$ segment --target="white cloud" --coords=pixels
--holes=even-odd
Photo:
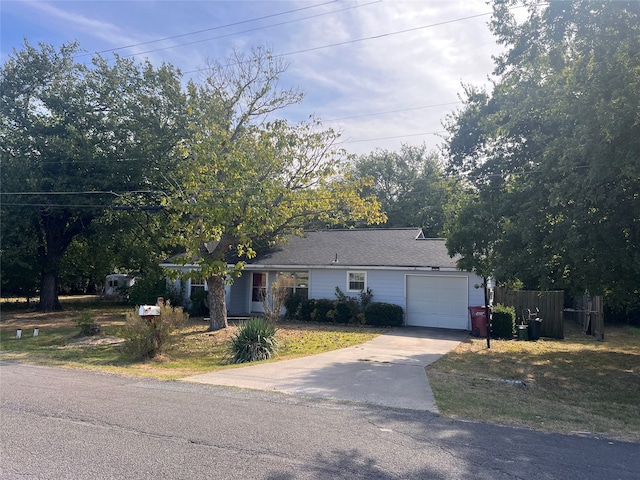
[[[154,65],[167,60],[187,72],[203,66],[207,57],[224,60],[233,48],[244,50],[260,45],[268,45],[275,54],[292,53],[284,58],[291,66],[281,80],[282,87],[297,86],[307,92],[304,103],[284,112],[291,121],[305,120],[312,113],[329,120],[360,115],[360,117],[325,122],[326,125],[342,129],[349,151],[364,153],[379,147],[397,149],[402,142],[437,145],[441,140],[433,135],[412,136],[419,133],[442,131],[441,121],[455,106],[414,109],[416,107],[455,102],[462,83],[486,84],[493,67],[491,55],[500,52],[486,24],[490,16],[467,19],[462,18],[490,12],[484,0],[433,0],[415,1],[397,0],[373,3],[363,0],[336,2],[303,11],[222,28],[217,27],[308,6],[308,1],[282,2],[249,1],[243,2],[201,1],[148,2],[144,1],[39,3],[27,4],[21,8],[38,11],[30,26],[27,15],[22,16],[25,30],[47,21],[47,35],[55,36],[51,41],[79,39],[82,47],[90,51],[107,50],[131,44],[208,29],[209,31],[122,50],[121,54],[156,50],[136,57],[149,57]],[[329,14],[276,26],[280,23],[320,14]],[[386,139],[372,142],[354,142],[363,139]],[[19,11],[20,5],[14,4],[11,9]],[[395,139],[385,138],[403,135],[407,137]]]

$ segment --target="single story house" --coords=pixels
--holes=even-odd
[[[336,286],[346,294],[357,297],[361,291],[371,290],[373,301],[400,305],[405,311],[405,325],[471,330],[468,306],[484,305],[484,292],[479,287],[483,280],[471,272],[456,269],[455,259],[448,255],[444,239],[425,238],[421,228],[398,229],[362,229],[309,231],[302,237],[291,237],[287,243],[261,253],[255,258],[247,261],[243,274],[227,287],[227,308],[230,316],[243,316],[262,312],[261,295],[275,282],[304,297],[335,299]],[[206,289],[205,281],[196,277],[184,280],[182,285],[186,301],[194,291]],[[170,260],[162,263],[164,267],[186,271],[196,269],[198,265],[179,265]]]

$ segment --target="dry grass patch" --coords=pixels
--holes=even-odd
[[[596,342],[593,337],[584,335],[573,323],[566,323],[564,340],[542,339],[536,342],[524,342],[492,340],[490,351],[486,347],[486,340],[469,338],[455,350],[426,369],[440,411],[447,416],[474,419],[516,425],[557,432],[599,435],[640,442],[640,329],[626,326],[605,326],[605,342]]]
[[[122,355],[119,333],[125,323],[125,315],[132,307],[113,305],[83,305],[76,309],[50,313],[40,313],[22,310],[4,311],[0,323],[0,358],[46,365],[97,370],[128,375],[146,376],[162,379],[176,379],[195,374],[236,367],[227,363],[227,351],[230,339],[239,325],[232,322],[227,329],[214,332],[207,332],[208,324],[201,318],[192,318],[180,332],[176,340],[163,355],[144,361],[131,361]],[[278,325],[277,337],[280,347],[274,361],[320,353],[366,342],[386,330],[366,327],[353,327],[337,325],[324,325],[283,323]],[[100,334],[92,337],[80,337],[76,319],[88,312],[103,330]],[[22,338],[18,340],[15,335],[18,328],[23,330]],[[40,329],[38,338],[32,336],[34,327]]]

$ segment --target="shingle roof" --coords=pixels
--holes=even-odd
[[[410,229],[373,229],[327,230],[305,232],[305,237],[292,237],[286,244],[259,255],[246,263],[259,265],[324,266],[329,265],[403,267],[455,267],[456,260],[448,255],[444,239],[424,239],[421,229],[412,228]]]

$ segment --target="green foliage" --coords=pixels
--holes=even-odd
[[[334,302],[333,307],[327,314],[327,317],[333,321],[342,324],[353,323],[353,319],[357,317],[359,310],[357,301],[354,299],[349,299],[345,301],[338,301]]]
[[[209,292],[204,290],[200,290],[192,293],[190,297],[190,303],[189,312],[190,316],[195,317],[203,317],[208,315],[209,309]]]
[[[336,286],[336,300],[326,299],[303,299],[298,303],[292,303],[292,307],[296,306],[295,312],[297,312],[293,318],[303,321],[328,322],[333,322],[343,324],[364,324],[364,311],[370,303],[373,295],[370,288],[360,294],[358,299],[344,294],[340,288]]]
[[[364,313],[364,322],[366,325],[379,326],[400,326],[404,324],[403,313],[403,309],[398,305],[380,302],[371,302]]]
[[[161,315],[152,321],[140,317],[138,308],[127,312],[125,325],[119,335],[125,340],[122,347],[123,352],[126,356],[136,359],[143,359],[152,358],[165,352],[175,338],[178,331],[185,326],[189,318],[188,314],[183,312],[182,307],[174,307],[168,302],[161,306]]]
[[[171,196],[171,230],[175,232],[174,241],[186,249],[186,258],[201,257],[201,270],[206,278],[225,279],[229,274],[238,275],[242,269],[242,262],[233,263],[238,267],[232,271],[225,260],[227,254],[236,254],[241,258],[255,256],[256,242],[275,242],[293,234],[301,234],[306,227],[315,223],[342,225],[352,222],[379,223],[385,220],[375,197],[362,195],[366,182],[351,177],[346,165],[346,153],[338,147],[338,134],[330,129],[323,129],[318,120],[292,125],[275,117],[278,110],[301,101],[301,91],[280,89],[277,82],[287,66],[281,59],[260,48],[246,55],[235,51],[229,60],[211,63],[209,77],[200,85],[190,82],[187,86],[191,116],[190,131],[181,144],[181,154],[186,159],[175,178],[177,184]],[[227,324],[222,281],[217,281],[211,292],[210,329],[224,328]]]
[[[304,321],[312,321],[312,312],[314,311],[316,304],[317,299],[304,299],[300,304],[299,312],[297,319]]]
[[[345,324],[349,323],[358,324],[362,323],[363,318],[362,313],[372,298],[372,294],[370,289],[360,293],[359,299],[345,295],[338,286],[336,289],[336,300],[331,311],[329,311],[327,315],[333,322]]]
[[[491,28],[506,50],[496,59],[495,84],[490,94],[471,87],[465,87],[465,107],[448,117],[448,170],[467,178],[471,197],[452,219],[448,245],[451,254],[462,254],[461,267],[472,267],[482,275],[493,272],[499,281],[519,278],[528,289],[560,289],[605,294],[606,302],[624,306],[640,296],[640,223],[640,204],[637,200],[640,141],[640,125],[637,106],[640,100],[640,3],[634,1],[608,1],[595,3],[585,0],[535,4],[523,1],[495,2]],[[528,18],[523,22],[515,19],[513,5],[526,3]]]
[[[286,310],[285,317],[289,319],[301,318],[301,306],[305,300],[305,298],[299,295],[291,294],[286,297],[284,301],[284,305]]]
[[[230,363],[241,363],[265,360],[269,359],[276,353],[278,345],[277,340],[275,337],[277,330],[273,324],[266,319],[261,317],[254,317],[242,324],[231,340],[228,353]]]
[[[491,330],[494,335],[499,338],[512,339],[516,329],[516,316],[514,307],[509,306],[505,306],[501,304],[495,304],[492,309],[492,317]]]
[[[360,292],[359,297],[359,308],[360,312],[364,312],[368,306],[372,301],[373,296],[372,289],[368,288],[364,291]]]
[[[91,336],[99,334],[101,330],[100,326],[95,322],[95,320],[91,314],[87,312],[85,312],[75,321],[76,325],[80,330],[79,336]]]
[[[426,235],[436,237],[442,234],[446,210],[446,206],[457,193],[458,189],[454,188],[455,180],[444,176],[442,163],[437,153],[427,151],[425,146],[412,146],[403,144],[399,153],[380,149],[372,153],[359,157],[354,165],[354,173],[356,177],[373,181],[365,192],[375,195],[387,215],[386,225],[390,227],[422,227]]]
[[[137,278],[135,283],[131,286],[123,289],[123,293],[129,304],[136,305],[144,305],[155,304],[158,298],[161,297],[167,301],[174,305],[181,305],[182,301],[182,297],[181,292],[178,292],[167,284],[166,278],[162,270],[156,267],[156,268],[147,272],[139,278]]]
[[[113,193],[163,188],[175,161],[173,146],[184,137],[184,98],[178,72],[167,64],[156,69],[148,62],[140,63],[119,56],[108,61],[99,56],[93,58],[90,66],[75,60],[81,50],[76,43],[65,44],[58,49],[44,44],[34,47],[25,41],[23,48],[9,55],[0,72],[0,139],[2,202],[2,237],[13,240],[3,245],[2,278],[6,267],[13,271],[18,263],[3,261],[6,254],[28,265],[29,286],[35,271],[39,282],[40,309],[46,311],[59,309],[58,290],[62,273],[66,282],[75,288],[85,280],[77,277],[73,266],[75,258],[67,258],[68,264],[60,263],[75,238],[91,232],[95,221],[107,214],[109,205],[141,205],[157,202],[154,194],[130,193]],[[16,203],[6,194],[30,191]],[[104,260],[95,243],[90,251]],[[81,197],[78,192],[92,192]],[[86,269],[79,272],[86,277]]]
[[[329,299],[316,299],[315,304],[310,316],[312,321],[319,322],[331,322],[332,320],[328,314],[333,310],[334,306],[334,301]]]

